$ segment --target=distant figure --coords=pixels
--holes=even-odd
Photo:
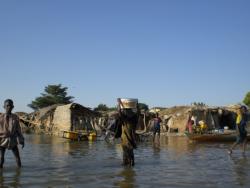
[[[187,133],[192,133],[193,132],[194,120],[192,120],[192,115],[190,111],[189,114],[188,120],[186,126],[186,130],[189,132]]]
[[[154,124],[154,129],[153,138],[153,142],[155,142],[155,136],[157,133],[160,140],[160,123],[162,122],[161,118],[160,118],[158,113],[156,113],[154,120],[153,118]]]
[[[138,112],[134,112],[133,109],[122,109],[121,110],[120,105],[118,105],[119,117],[119,123],[122,128],[121,133],[121,144],[123,151],[123,165],[126,166],[134,166],[135,162],[134,158],[134,154],[133,150],[137,148],[136,144],[135,135],[136,126],[138,122],[138,116],[139,110],[136,111]],[[120,104],[121,102],[118,98],[118,103]]]
[[[192,115],[191,119],[194,123],[193,126],[196,127],[197,125],[197,116]]]
[[[24,145],[24,138],[22,134],[18,116],[14,114],[12,114],[12,111],[14,107],[13,101],[11,99],[7,99],[4,103],[4,108],[6,112],[5,114],[0,115],[0,151],[1,157],[0,164],[0,168],[3,168],[4,160],[5,153],[6,149],[12,150],[13,153],[15,157],[16,161],[18,167],[21,167],[21,162],[18,147],[17,148],[18,141],[22,146],[23,149]]]
[[[236,141],[229,150],[229,154],[232,154],[233,149],[239,144],[243,144],[243,154],[245,153],[247,142],[247,132],[246,128],[247,122],[247,108],[245,106],[241,106],[237,113],[236,125],[238,133],[238,135]]]

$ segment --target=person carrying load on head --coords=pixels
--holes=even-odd
[[[126,166],[134,166],[135,162],[134,157],[134,152],[133,150],[137,148],[136,143],[135,134],[136,126],[138,122],[139,114],[138,102],[135,103],[137,103],[135,108],[126,107],[126,109],[124,106],[120,98],[117,99],[118,103],[119,121],[119,123],[122,129],[121,134],[121,144],[123,152],[123,165]]]

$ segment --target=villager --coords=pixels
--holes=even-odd
[[[186,127],[186,130],[190,133],[192,133],[193,132],[194,120],[192,120],[192,116],[190,111],[189,114],[189,115]]]
[[[135,162],[134,157],[134,151],[132,150],[136,149],[135,132],[136,126],[138,122],[139,113],[139,109],[123,108],[121,108],[122,104],[121,99],[118,99],[118,103],[119,119],[119,123],[122,128],[121,137],[121,144],[123,151],[123,165],[126,166],[134,166]]]
[[[154,120],[153,118],[154,124],[154,129],[153,138],[153,142],[155,142],[155,136],[157,133],[160,140],[160,123],[162,122],[161,118],[160,118],[158,113],[156,113]]]
[[[232,150],[239,144],[241,144],[243,145],[242,150],[243,148],[243,154],[245,153],[247,142],[247,132],[246,128],[247,122],[247,108],[245,106],[241,106],[237,113],[236,125],[238,134],[236,140],[236,141],[232,146],[230,150],[229,148],[229,154],[232,154]]]
[[[21,162],[18,147],[17,148],[18,143],[22,145],[22,148],[24,148],[24,138],[22,134],[18,116],[14,114],[12,114],[12,111],[14,107],[13,101],[11,99],[7,99],[4,103],[4,108],[6,112],[0,116],[0,149],[1,157],[0,164],[0,168],[3,168],[4,160],[5,153],[6,149],[12,150],[13,153],[15,157],[16,161],[18,167],[21,167]]]
[[[193,115],[191,118],[191,119],[194,123],[193,126],[194,128],[197,124],[197,117]]]

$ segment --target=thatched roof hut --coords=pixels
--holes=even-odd
[[[163,120],[162,126],[162,130],[165,131],[172,132],[172,131],[180,133],[184,133],[186,129],[186,125],[190,116],[194,116],[196,120],[194,124],[198,124],[198,122],[202,120],[203,121],[208,125],[208,129],[212,130],[213,129],[217,129],[224,128],[224,126],[228,126],[231,130],[235,128],[235,120],[236,116],[235,112],[231,111],[230,110],[223,107],[208,107],[186,106],[176,106],[159,112],[159,113]]]
[[[53,116],[55,109],[61,104],[57,104],[42,108],[29,114],[24,115],[22,114],[17,114],[19,117],[22,125],[24,125],[29,128],[34,130],[36,132],[51,132],[52,130],[53,120]]]
[[[71,104],[60,106],[57,107],[54,113],[53,122],[54,129],[60,131],[65,130],[69,131],[82,130],[88,129],[87,130],[93,129],[93,121],[95,117],[98,117],[98,113],[95,112],[79,104],[75,103],[71,103]]]
[[[21,116],[19,116],[22,122],[26,124],[27,126],[32,127],[33,127],[35,131],[56,134],[60,133],[62,131],[72,131],[88,129],[88,130],[93,129],[95,124],[94,122],[95,118],[99,116],[99,114],[79,104],[75,103],[70,103],[72,104],[62,105],[58,104],[43,108],[30,114],[29,115],[29,116],[25,118]]]

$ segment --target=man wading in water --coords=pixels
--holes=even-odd
[[[123,105],[120,99],[118,99],[118,103],[119,119],[119,123],[122,128],[121,139],[121,144],[123,151],[123,165],[126,166],[134,166],[134,154],[133,150],[136,149],[135,132],[136,126],[138,122],[138,116],[139,110],[137,109],[124,109],[119,106],[122,106]],[[136,112],[134,111],[137,110]]]
[[[21,162],[18,147],[17,148],[18,141],[22,146],[23,149],[24,145],[24,138],[22,134],[18,116],[14,114],[12,114],[12,111],[14,107],[13,101],[11,99],[7,99],[4,103],[4,108],[6,112],[5,114],[0,115],[0,152],[1,156],[0,163],[0,168],[3,168],[4,160],[5,153],[6,149],[12,150],[13,153],[15,157],[17,164],[18,167],[21,167]]]
[[[228,153],[231,154],[232,154],[233,149],[239,144],[242,144],[243,154],[245,154],[246,147],[247,143],[247,132],[246,128],[248,119],[247,118],[247,108],[245,106],[241,106],[239,110],[238,108],[236,123],[238,134],[236,141],[233,145],[229,150]]]
[[[154,119],[153,118],[154,124],[154,128],[153,139],[153,143],[155,143],[155,137],[157,133],[158,135],[158,145],[160,142],[160,123],[162,122],[161,118],[160,118],[158,113],[156,113]]]

